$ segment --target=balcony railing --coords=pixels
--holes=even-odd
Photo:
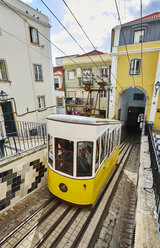
[[[20,153],[31,148],[46,144],[46,124],[40,124],[28,122],[24,122],[18,121],[17,122],[13,121],[7,121],[9,120],[5,121],[0,121],[0,159],[3,159],[11,156],[15,154]]]
[[[94,99],[93,98],[89,99],[85,98],[69,98],[69,97],[65,99],[66,101],[66,105],[70,105],[73,106],[77,105],[80,106],[84,106],[88,105],[93,106],[94,104]]]

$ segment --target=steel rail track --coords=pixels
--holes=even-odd
[[[23,236],[13,248],[17,248],[26,238],[30,234],[39,226],[40,226],[41,223],[55,210],[60,204],[60,202],[57,202],[54,206],[45,213],[38,221],[38,223],[37,223]]]
[[[120,152],[120,160],[119,165],[116,166],[114,171],[110,177],[101,193],[88,216],[80,231],[70,247],[73,248],[79,247],[78,246],[82,239],[86,230],[90,223],[105,193],[116,173],[121,163],[126,155],[125,151],[122,155],[123,150],[128,151],[131,144],[127,142],[131,142],[130,138],[128,137],[122,142]],[[61,222],[70,211],[74,209],[71,206],[66,209],[47,231],[34,246],[35,248],[39,248],[47,239],[54,231]],[[82,210],[83,209],[77,209],[73,214],[72,216],[59,234],[54,240],[50,246],[50,248],[56,248],[59,243],[78,216]],[[19,247],[28,236],[38,227],[43,223],[46,219],[60,204],[61,203],[57,203],[57,204],[47,211],[47,213],[39,219],[38,223],[35,224],[15,245],[11,247],[15,248]],[[3,239],[0,244],[3,244],[18,231],[30,220],[41,210],[37,210],[34,214],[29,217],[23,222],[14,230]],[[95,232],[93,236],[92,234],[92,240],[90,245],[92,245],[94,241],[94,237],[96,236]],[[100,228],[100,224],[98,224],[97,228]],[[108,203],[107,202],[106,205],[106,209],[108,205]],[[104,213],[101,218],[102,220],[104,215]],[[41,207],[42,210],[42,208],[46,203]],[[129,155],[130,154],[128,154],[127,159]],[[90,246],[88,247],[92,247],[94,246]],[[51,201],[50,199],[48,202]],[[102,211],[105,212],[106,210]],[[115,185],[114,188],[116,187]]]
[[[53,201],[53,198],[51,198],[45,202],[41,207],[36,210],[33,214],[28,217],[20,224],[12,231],[1,240],[0,241],[0,248],[3,243],[4,243],[12,236],[18,231],[34,217],[43,209],[49,204]]]
[[[116,166],[114,171],[113,172],[111,176],[107,182],[105,186],[105,188],[100,196],[98,200],[95,204],[94,206],[83,227],[76,238],[71,247],[71,248],[75,248],[79,245],[84,234],[90,223],[92,219],[94,214],[95,214],[98,207],[105,193],[109,186],[117,171],[119,167],[119,166],[122,162],[124,157],[125,157],[126,153],[124,153],[120,161],[118,166]],[[127,162],[128,158],[129,155],[133,146],[133,143],[132,143],[128,145],[126,150],[128,150],[128,149],[130,145],[130,152],[128,154],[127,158],[125,159],[125,163]],[[95,239],[94,238],[95,233],[94,232],[91,239]],[[118,180],[114,186],[114,190],[116,186],[118,182]],[[108,202],[107,200],[106,207],[108,207],[109,200]],[[96,229],[101,225],[99,223]],[[104,214],[101,218],[102,220],[103,218]],[[92,248],[93,248],[93,246],[89,246]],[[87,247],[89,247],[88,245]],[[112,194],[111,195],[112,197]]]

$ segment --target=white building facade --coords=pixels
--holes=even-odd
[[[0,0],[0,121],[12,120],[15,121],[46,122],[46,118],[47,116],[56,112],[56,102],[54,90],[53,74],[51,53],[50,34],[50,29],[51,27],[47,16],[32,8],[19,0]]]

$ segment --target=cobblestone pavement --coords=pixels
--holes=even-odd
[[[14,206],[5,211],[1,214],[0,215],[0,240],[6,235],[10,232],[24,220],[29,216],[34,213],[37,209],[51,197],[51,195],[46,184],[46,186],[43,187],[37,190],[24,199]]]
[[[136,197],[137,179],[137,175],[139,163],[139,158],[140,146],[139,141],[136,141],[133,148],[129,159],[122,174],[122,178],[120,180],[114,197],[111,203],[110,209],[105,219],[97,241],[95,247],[96,248],[118,248],[122,247],[123,248],[127,248],[131,247],[131,243],[134,231],[134,219],[135,215]]]

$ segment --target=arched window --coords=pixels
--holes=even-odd
[[[137,59],[132,59],[130,62],[130,73],[128,74],[133,75],[139,75],[140,74],[141,60],[142,59],[139,59],[135,58]]]

